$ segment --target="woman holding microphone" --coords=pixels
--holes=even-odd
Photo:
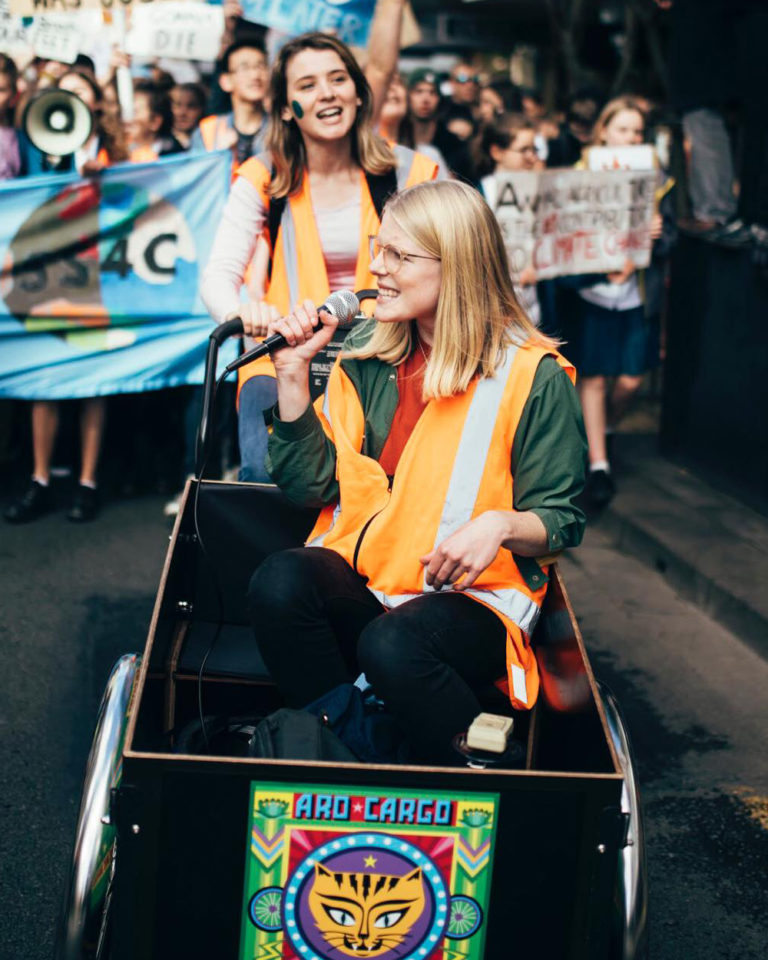
[[[325,316],[321,326],[312,300],[269,324],[269,332],[283,334],[289,346],[273,354],[278,392],[268,458],[271,475],[293,502],[324,508],[306,547],[273,554],[256,570],[248,593],[258,648],[289,707],[302,707],[362,670],[407,736],[411,760],[447,764],[457,761],[450,742],[481,711],[477,690],[496,682],[516,708],[529,709],[538,697],[538,673],[529,641],[546,591],[548,555],[579,543],[585,518],[573,502],[583,486],[585,441],[572,367],[531,323],[516,300],[499,226],[483,198],[467,184],[448,181],[416,185],[388,201],[378,234],[370,238],[370,268],[379,283],[374,318],[353,329],[330,376],[326,397],[311,405],[308,381],[310,359],[334,336],[335,320]]]
[[[391,146],[374,133],[372,92],[351,51],[341,42],[326,34],[312,33],[294,38],[281,49],[271,77],[271,107],[266,154],[251,158],[239,168],[213,245],[212,255],[203,277],[202,296],[217,322],[240,314],[247,336],[263,337],[270,321],[289,312],[294,303],[308,299],[320,305],[333,289],[361,289],[375,286],[375,279],[368,269],[367,236],[378,232],[382,199],[398,189],[437,176],[435,163],[402,147]],[[239,429],[241,460],[240,480],[269,482],[264,463],[268,436],[262,412],[274,404],[276,392],[272,363],[267,357],[240,370]],[[258,240],[263,235],[271,254],[262,298],[241,305],[240,290]]]

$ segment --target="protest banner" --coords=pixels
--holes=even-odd
[[[136,7],[133,11],[125,45],[126,52],[137,56],[160,57],[196,60],[215,60],[218,55],[224,26],[223,7],[205,4],[181,2],[177,0],[168,0],[162,3]]]
[[[346,43],[357,46],[366,46],[376,0],[242,0],[243,16],[247,19],[292,36],[308,31],[329,31]]]
[[[489,201],[501,228],[511,268],[515,276],[527,267],[533,267],[540,279],[587,273],[604,273],[622,269],[626,259],[631,259],[639,269],[649,264],[651,247],[650,226],[654,211],[656,174],[652,171],[595,172],[586,170],[556,169],[542,172],[508,172],[495,174],[496,196]]]
[[[30,39],[36,56],[69,64],[74,63],[80,50],[83,37],[81,26],[81,17],[79,13],[72,14],[47,13],[35,16],[30,31]]]
[[[219,222],[230,182],[230,151],[168,157],[151,164],[118,164],[85,181],[74,175],[48,175],[0,183],[0,229],[0,397],[53,400],[140,391],[201,382],[206,341],[212,323],[198,294],[199,276],[209,256],[214,232],[210,225]]]

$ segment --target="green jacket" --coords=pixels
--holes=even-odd
[[[549,551],[553,553],[580,544],[586,523],[583,511],[573,503],[584,486],[587,444],[578,397],[569,377],[553,357],[545,357],[540,363],[515,436],[510,467],[514,478],[513,506],[516,511],[532,510],[542,521],[547,531]],[[283,422],[273,410],[267,461],[269,474],[291,500],[303,506],[321,507],[338,500],[335,447],[324,431],[312,404],[297,421]],[[378,460],[388,435],[398,401],[397,375],[394,367],[376,359],[361,360],[345,358],[339,361],[357,391],[366,421],[362,453]],[[345,340],[344,349],[359,347],[371,336],[373,322],[359,324]],[[525,558],[516,558],[526,580],[526,570],[535,570]]]

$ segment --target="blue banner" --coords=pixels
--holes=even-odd
[[[329,31],[347,44],[365,47],[367,43],[376,0],[241,0],[244,19],[267,26],[290,35],[295,35],[309,31]]]
[[[207,261],[230,184],[231,152],[172,156],[150,164],[119,164],[88,180],[74,175],[48,175],[0,183],[0,397],[51,400],[143,391],[201,382],[206,344],[212,323],[198,293],[200,274]]]

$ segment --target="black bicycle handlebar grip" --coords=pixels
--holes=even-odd
[[[235,317],[217,325],[210,334],[209,339],[216,342],[219,346],[229,337],[243,334],[243,320],[239,317]]]

